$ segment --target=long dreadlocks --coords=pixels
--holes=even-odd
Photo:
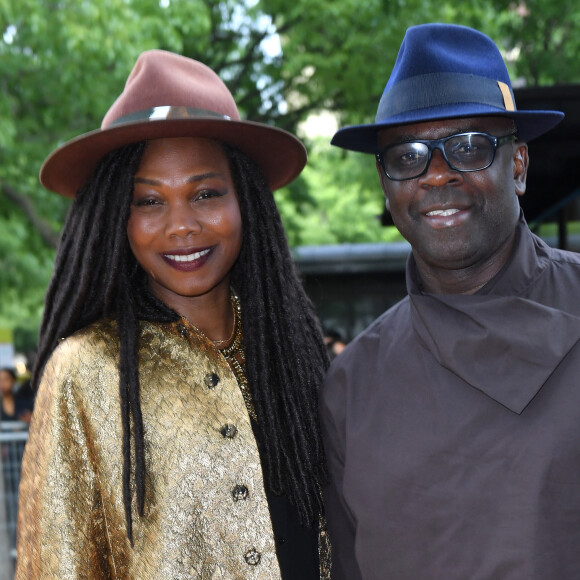
[[[303,525],[314,527],[323,511],[319,486],[325,479],[324,455],[317,420],[317,392],[328,361],[314,309],[301,284],[291,257],[277,208],[262,173],[251,160],[237,149],[224,145],[239,199],[243,228],[243,242],[240,255],[232,271],[231,281],[240,298],[243,311],[243,328],[248,378],[258,418],[258,437],[266,484],[274,494],[285,494],[296,507]],[[123,491],[128,537],[132,541],[131,488],[131,420],[134,428],[136,496],[138,513],[143,516],[145,500],[145,468],[143,423],[139,395],[138,346],[140,319],[170,323],[180,317],[147,290],[146,275],[137,263],[129,247],[126,230],[133,190],[133,177],[139,165],[146,144],[140,143],[115,150],[102,160],[93,176],[78,193],[66,221],[56,257],[54,274],[48,290],[33,384],[37,387],[44,367],[58,340],[103,317],[114,316],[118,321],[120,341],[120,405],[123,429]]]

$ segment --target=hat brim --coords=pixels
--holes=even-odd
[[[527,142],[547,132],[559,123],[564,117],[564,113],[559,111],[499,111],[495,109],[489,110],[483,109],[476,111],[472,109],[462,113],[458,112],[458,108],[455,104],[453,107],[435,107],[431,110],[420,110],[415,115],[407,113],[397,116],[390,117],[388,121],[368,124],[348,126],[337,131],[330,144],[349,150],[373,154],[378,153],[378,147],[377,134],[382,130],[392,127],[437,120],[472,117],[504,117],[514,119],[518,129],[518,140]]]
[[[261,169],[271,189],[275,190],[286,185],[299,175],[307,161],[306,149],[300,140],[285,130],[254,122],[211,118],[169,119],[131,122],[89,132],[72,139],[51,153],[45,161],[40,171],[40,181],[47,189],[72,198],[91,176],[99,162],[106,154],[122,146],[147,140],[178,137],[195,137],[212,139],[230,144],[248,155]]]

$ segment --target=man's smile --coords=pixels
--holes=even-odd
[[[428,211],[426,215],[430,217],[435,216],[449,216],[454,214],[460,211],[461,210],[453,208],[451,209],[442,210],[438,210]]]

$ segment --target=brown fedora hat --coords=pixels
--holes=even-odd
[[[93,172],[101,159],[109,152],[124,145],[158,138],[181,137],[201,137],[214,139],[233,145],[249,156],[262,170],[272,190],[282,187],[291,181],[302,171],[307,159],[305,148],[301,141],[286,131],[261,123],[242,121],[231,93],[215,72],[200,62],[167,51],[151,50],[141,54],[127,80],[125,88],[104,117],[101,128],[76,137],[51,153],[41,168],[40,181],[47,189],[72,198]]]

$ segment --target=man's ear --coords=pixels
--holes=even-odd
[[[390,211],[390,207],[388,195],[387,190],[388,183],[388,179],[385,174],[383,169],[378,161],[376,161],[376,166],[379,176],[385,199],[385,206],[388,212]]]
[[[516,143],[516,147],[514,151],[513,160],[513,175],[516,195],[523,196],[525,192],[526,188],[527,173],[529,164],[528,147],[526,143]]]

